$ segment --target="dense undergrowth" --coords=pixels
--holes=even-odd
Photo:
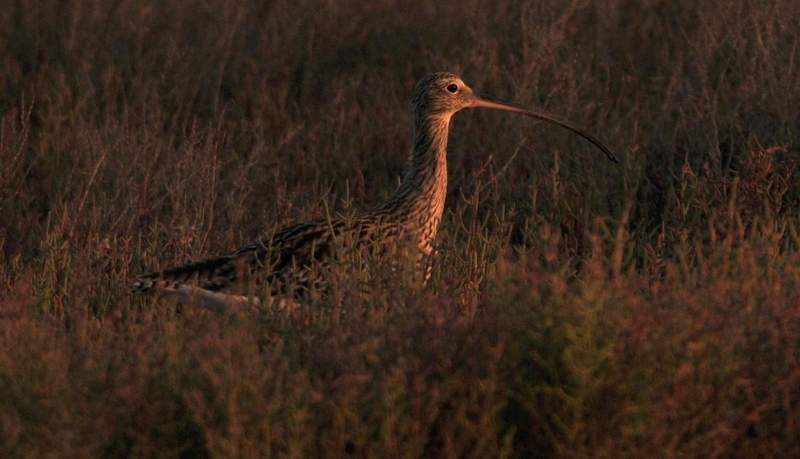
[[[0,457],[799,457],[800,445],[800,159],[800,4],[793,0],[689,2],[660,0],[440,2],[361,1],[8,1],[0,11]],[[478,92],[563,114],[609,142],[623,160],[614,166],[579,138],[504,113],[458,113],[450,136],[450,191],[431,283],[420,289],[403,279],[368,291],[342,279],[331,294],[291,312],[264,308],[224,315],[131,295],[127,286],[135,274],[236,248],[263,233],[335,209],[363,208],[384,199],[397,185],[410,145],[409,96],[415,80],[436,69],[456,71]]]

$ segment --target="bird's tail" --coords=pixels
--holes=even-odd
[[[147,293],[159,290],[173,289],[180,285],[194,284],[206,290],[213,291],[218,291],[236,282],[236,266],[237,258],[233,256],[223,256],[192,263],[162,271],[139,276],[132,286],[132,290],[136,293]]]

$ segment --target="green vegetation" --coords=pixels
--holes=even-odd
[[[691,457],[800,457],[800,183],[796,170],[800,148],[800,5],[796,0],[436,1],[113,1],[9,0],[0,9],[0,457]],[[546,108],[586,127],[617,149],[623,164],[614,165],[576,136],[507,114],[477,111],[457,114],[450,139],[450,194],[431,283],[424,288],[380,287],[368,292],[344,276],[330,295],[294,311],[257,310],[224,315],[129,294],[128,283],[138,273],[236,249],[260,234],[308,218],[378,203],[395,188],[410,146],[408,99],[415,80],[437,69],[457,72],[478,91],[521,104]]]

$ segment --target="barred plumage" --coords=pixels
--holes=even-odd
[[[479,97],[455,74],[440,72],[423,79],[416,85],[412,99],[414,126],[414,140],[408,167],[398,190],[384,204],[350,219],[340,217],[318,220],[289,227],[231,254],[141,276],[133,287],[138,292],[158,291],[176,296],[179,301],[185,302],[194,297],[203,305],[216,309],[223,309],[233,303],[256,301],[246,289],[234,292],[236,284],[251,283],[272,285],[280,293],[295,294],[285,291],[288,284],[303,287],[308,280],[304,275],[314,266],[330,262],[340,248],[337,239],[347,239],[358,248],[366,248],[373,253],[389,246],[407,243],[416,248],[420,261],[432,253],[433,245],[443,213],[447,186],[447,169],[446,154],[450,119],[458,111],[465,108],[483,107],[515,112],[562,126],[584,137],[598,147],[613,161],[617,161],[612,152],[598,140],[575,126],[548,113],[531,110]]]

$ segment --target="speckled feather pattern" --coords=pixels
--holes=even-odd
[[[233,298],[248,297],[242,287],[255,284],[270,284],[274,294],[296,296],[298,286],[307,288],[318,279],[308,275],[340,260],[347,254],[346,243],[357,249],[367,249],[369,256],[384,254],[399,246],[405,255],[410,248],[424,279],[429,277],[430,264],[426,262],[432,253],[439,225],[443,215],[447,186],[447,147],[450,119],[460,109],[482,107],[513,112],[558,125],[583,137],[597,147],[613,162],[619,162],[612,151],[595,137],[567,121],[541,110],[532,110],[479,97],[456,75],[449,73],[435,73],[419,82],[415,88],[411,102],[414,126],[414,138],[407,169],[400,186],[393,196],[380,206],[348,219],[338,217],[295,225],[230,254],[143,276],[133,286],[138,291],[158,290],[168,293],[184,293],[192,288],[216,308],[221,308]]]
[[[266,284],[276,286],[301,285],[308,280],[303,276],[312,265],[328,263],[334,258],[338,240],[347,240],[359,247],[378,248],[392,244],[410,243],[418,248],[420,259],[431,254],[444,208],[447,185],[447,164],[446,153],[450,119],[454,112],[463,107],[463,102],[445,91],[445,86],[456,83],[469,90],[457,76],[449,73],[436,73],[421,81],[416,86],[412,100],[414,123],[414,141],[406,172],[397,192],[383,204],[352,219],[338,218],[320,220],[294,225],[229,254],[141,276],[134,285],[134,290],[140,292],[175,288],[181,285],[193,285],[212,292],[228,292],[245,283]]]

